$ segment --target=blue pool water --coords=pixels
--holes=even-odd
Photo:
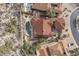
[[[31,37],[31,30],[30,21],[26,21],[26,30],[30,37]],[[28,18],[26,18],[26,20],[31,20]]]

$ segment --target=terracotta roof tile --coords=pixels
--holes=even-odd
[[[64,30],[65,24],[65,20],[62,18],[57,18],[54,25],[57,30],[61,32],[62,30],[63,28]]]
[[[59,56],[64,55],[65,50],[67,47],[67,43],[64,41],[60,41],[62,42],[59,42],[53,45],[48,45],[48,46],[41,49],[41,50],[37,50],[39,51],[39,54],[44,56],[45,54],[45,56],[48,55],[55,55]],[[43,52],[41,54],[40,51],[41,51]]]
[[[51,4],[47,3],[33,3],[32,8],[33,9],[39,10],[42,11],[47,11],[51,8]]]
[[[51,36],[52,32],[51,26],[51,22],[50,19],[47,19],[47,20],[43,18],[40,18],[36,19],[32,19],[31,21],[32,31],[33,37],[47,37]]]
[[[44,49],[39,49],[40,56],[45,56],[46,55],[44,51]]]

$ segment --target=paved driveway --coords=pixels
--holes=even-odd
[[[79,47],[79,32],[77,31],[76,24],[76,18],[79,14],[79,8],[75,10],[71,15],[70,19],[70,23],[72,34],[74,38],[74,39],[78,45]]]

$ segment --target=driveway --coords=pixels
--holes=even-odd
[[[79,47],[79,32],[77,31],[76,24],[76,18],[79,14],[79,8],[75,10],[71,15],[70,19],[70,23],[72,34],[74,38],[74,39]]]

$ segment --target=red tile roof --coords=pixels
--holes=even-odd
[[[57,18],[54,25],[56,30],[58,30],[60,32],[64,29],[65,25],[65,21],[64,18]]]
[[[57,43],[52,45],[53,44],[46,46],[48,47],[43,47],[38,50],[40,56],[41,56],[54,55],[58,55],[59,56],[64,55],[65,50],[67,47],[67,41],[66,43],[64,39],[63,41],[61,41]],[[42,53],[39,52],[42,51]]]
[[[47,3],[33,3],[32,8],[33,9],[39,10],[42,11],[47,11],[51,8],[51,4]]]
[[[64,51],[62,43],[58,43],[58,44],[53,45],[49,47],[50,54],[53,55],[63,55],[64,53]]]
[[[46,55],[44,51],[44,49],[39,49],[39,53],[42,55],[39,56],[45,56]]]
[[[51,9],[51,4],[49,3],[33,3],[32,8],[33,9],[41,11],[47,11]],[[62,13],[63,8],[62,10],[62,4],[60,3],[55,3],[56,6],[54,6],[54,9],[56,13]]]
[[[33,37],[47,37],[51,36],[52,33],[51,26],[52,23],[51,23],[50,19],[47,19],[47,20],[44,18],[35,18],[37,19],[32,19],[31,21],[32,31]]]

